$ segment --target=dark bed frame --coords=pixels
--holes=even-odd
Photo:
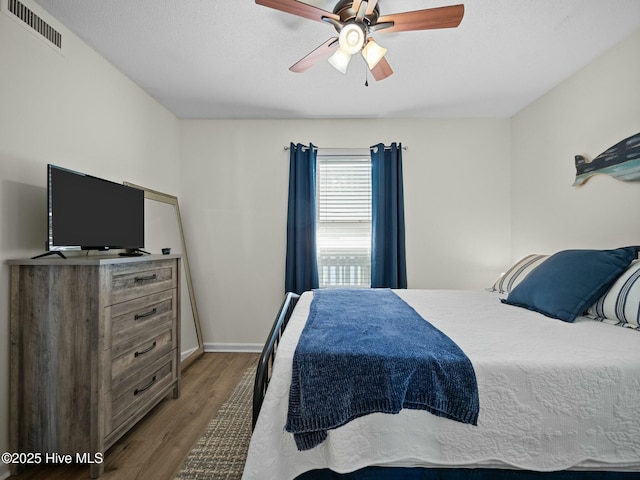
[[[640,472],[580,471],[539,472],[518,470],[471,468],[411,468],[389,467],[367,467],[351,473],[339,474],[327,469],[310,471],[298,476],[295,480],[456,480],[539,480],[543,479],[564,480],[631,480],[640,478]],[[271,376],[273,365],[281,338],[300,296],[292,292],[288,292],[285,296],[264,347],[257,367],[254,388],[252,430],[256,423]]]
[[[288,292],[285,297],[276,318],[263,349],[257,368],[254,387],[252,429],[255,428],[256,423],[271,376],[273,365],[280,340],[300,296],[292,292]]]

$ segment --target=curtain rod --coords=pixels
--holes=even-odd
[[[362,148],[354,147],[341,148],[335,147],[315,147],[317,148],[339,150],[362,150],[367,147]],[[401,146],[402,150],[408,150],[408,146]],[[284,150],[286,151],[290,149],[290,147],[288,146],[284,146]],[[385,147],[385,149],[389,149],[389,147]],[[374,146],[370,147],[367,148],[373,148]]]

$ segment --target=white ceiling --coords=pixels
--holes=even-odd
[[[459,28],[383,34],[379,31],[375,40],[389,50],[386,57],[395,73],[379,83],[369,77],[369,86],[365,87],[366,67],[361,58],[354,58],[345,76],[323,60],[303,74],[289,72],[288,67],[337,33],[332,26],[263,7],[248,0],[38,0],[35,1],[180,118],[265,118],[510,117],[640,27],[640,0],[425,0],[379,0],[381,15],[461,3],[465,4],[465,14]],[[309,0],[305,2],[331,11],[337,0]]]

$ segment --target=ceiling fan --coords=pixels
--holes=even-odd
[[[309,69],[321,59],[333,52],[328,61],[338,70],[345,74],[352,55],[360,52],[365,60],[374,78],[379,81],[391,75],[393,71],[384,56],[387,50],[376,43],[371,34],[375,32],[383,33],[458,27],[464,15],[464,5],[460,4],[456,5],[385,15],[380,14],[377,0],[339,0],[332,12],[295,0],[255,0],[257,4],[313,20],[329,23],[334,27],[340,36],[331,38],[290,67],[291,71],[301,73]]]

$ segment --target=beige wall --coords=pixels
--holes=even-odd
[[[289,153],[283,150],[292,141],[328,148],[366,147],[382,142],[400,141],[409,149],[403,153],[404,165],[408,276],[411,288],[481,288],[490,284],[510,260],[510,232],[509,181],[510,127],[508,119],[473,120],[369,120],[243,121],[182,121],[181,208],[184,217],[189,255],[196,259],[192,268],[205,341],[214,347],[227,346],[238,348],[254,346],[263,342],[284,293],[284,267]]]
[[[514,258],[534,252],[550,253],[567,248],[615,248],[621,246],[640,244],[640,184],[620,181],[605,175],[594,176],[579,188],[571,186],[575,178],[574,155],[580,154],[592,159],[623,139],[640,132],[640,30],[628,38],[520,112],[512,120],[512,246]]]
[[[5,263],[6,259],[30,256],[44,252],[46,236],[46,164],[53,163],[119,182],[126,180],[175,195],[179,194],[179,155],[178,122],[176,118],[98,55],[51,18],[30,0],[22,0],[28,7],[48,21],[63,34],[63,52],[57,51],[4,10],[0,11],[0,137],[0,353],[0,451],[6,451],[8,446],[8,393],[9,327],[8,322],[9,270]],[[0,479],[8,472],[6,465],[0,464]]]

